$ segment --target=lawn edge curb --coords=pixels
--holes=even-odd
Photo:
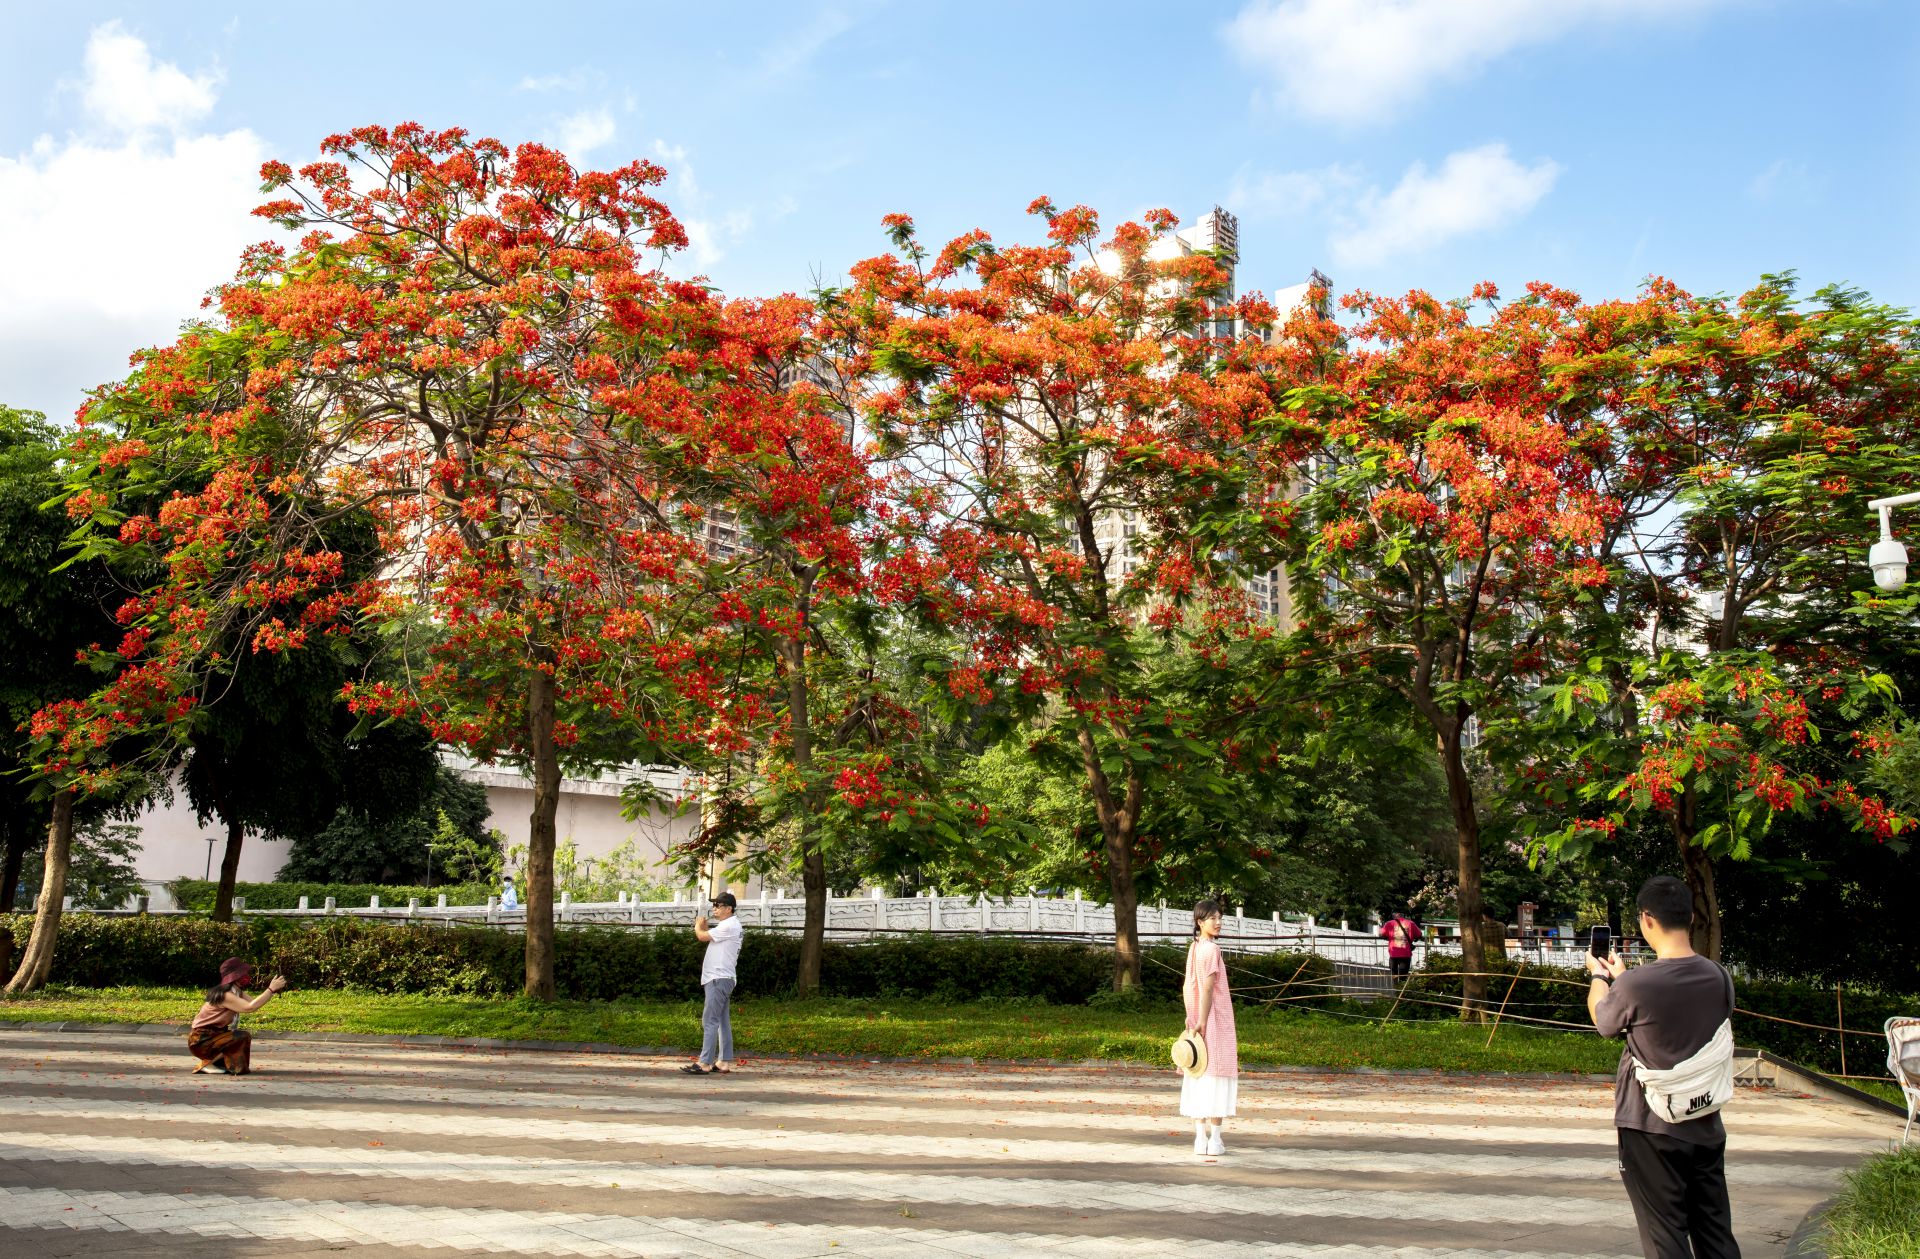
[[[1830,1197],[1811,1207],[1784,1247],[1783,1259],[1828,1259],[1828,1253],[1820,1243],[1824,1232],[1825,1216],[1837,1199]]]
[[[254,1039],[520,1051],[626,1054],[643,1057],[688,1057],[693,1050],[668,1046],[622,1045],[603,1042],[533,1040],[408,1034],[361,1033],[249,1029]],[[1155,1064],[1130,1060],[1018,1058],[921,1057],[831,1053],[796,1053],[769,1051],[743,1056],[743,1060],[793,1061],[846,1064],[985,1067],[990,1068],[1072,1068],[1153,1072],[1159,1069]],[[1395,1078],[1455,1078],[1612,1084],[1613,1075],[1565,1072],[1452,1071],[1438,1068],[1395,1068],[1300,1065],[1242,1066],[1241,1075],[1338,1075]],[[0,1030],[180,1037],[186,1032],[186,1024],[136,1024],[68,1020],[43,1022],[0,1020]]]

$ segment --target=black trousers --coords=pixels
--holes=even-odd
[[[1412,958],[1408,957],[1389,957],[1390,978],[1396,981],[1405,979],[1409,977]]]
[[[1740,1251],[1733,1235],[1724,1164],[1725,1144],[1701,1145],[1666,1136],[1622,1128],[1617,1131],[1622,1178],[1634,1210],[1644,1255],[1649,1259],[1739,1259]]]

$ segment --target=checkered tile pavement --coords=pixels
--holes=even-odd
[[[0,1032],[0,1254],[12,1259],[75,1255],[412,1255],[445,1251],[588,1256],[1112,1257],[1569,1259],[1635,1255],[1635,1232],[1613,1161],[1610,1091],[1603,1083],[1248,1074],[1223,1158],[1196,1158],[1171,1072],[756,1062],[729,1078],[686,1078],[663,1058],[268,1040],[256,1045],[257,1076],[193,1077],[182,1042],[138,1034]],[[1833,1103],[1748,1091],[1729,1109],[1729,1167],[1736,1217],[1748,1255],[1778,1254],[1803,1213],[1831,1193],[1841,1172],[1897,1134],[1898,1124]]]

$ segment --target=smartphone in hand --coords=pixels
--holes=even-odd
[[[1610,924],[1596,924],[1590,928],[1591,937],[1590,950],[1593,957],[1604,959],[1611,956],[1613,949]]]

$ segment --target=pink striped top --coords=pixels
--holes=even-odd
[[[1214,978],[1208,1021],[1203,1031],[1208,1055],[1207,1076],[1238,1079],[1237,1036],[1228,977],[1222,953],[1215,941],[1197,937],[1189,948],[1183,991],[1188,1027],[1194,1026],[1199,1003],[1199,981],[1210,972]]]

